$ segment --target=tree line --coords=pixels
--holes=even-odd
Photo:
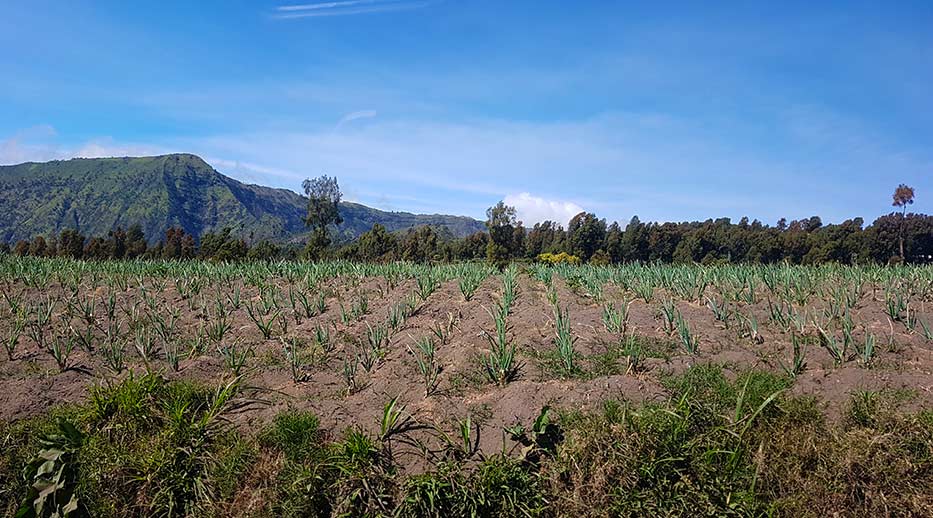
[[[914,202],[914,189],[901,183],[895,190],[892,205],[901,210],[881,217],[866,227],[862,218],[854,218],[841,223],[824,225],[819,217],[789,221],[782,219],[772,226],[742,218],[737,224],[726,218],[696,222],[670,223],[643,223],[635,215],[624,228],[617,222],[609,224],[592,213],[582,212],[572,218],[565,229],[558,222],[546,221],[527,228],[518,220],[516,210],[501,201],[486,211],[486,232],[478,232],[461,239],[448,239],[435,229],[422,227],[397,236],[376,225],[353,243],[329,252],[344,259],[367,261],[409,260],[414,261],[486,260],[499,266],[515,260],[585,262],[599,264],[630,262],[698,263],[705,264],[738,263],[766,263],[817,264],[831,262],[846,264],[879,263],[923,263],[933,261],[933,216],[907,213],[907,207]],[[336,208],[341,198],[336,179],[323,176],[314,184],[305,183],[305,192],[310,201],[308,224],[318,236],[327,236],[327,230],[336,220],[318,217],[322,205]],[[316,257],[328,251],[308,243],[307,256]],[[327,189],[317,189],[314,185],[325,185]],[[312,215],[311,206],[318,209]]]
[[[901,210],[879,217],[866,227],[860,217],[837,224],[823,224],[819,217],[789,221],[782,219],[772,226],[743,218],[735,224],[728,217],[697,222],[667,223],[641,222],[636,215],[623,227],[617,222],[608,223],[591,212],[582,212],[571,219],[566,227],[549,220],[527,228],[518,220],[515,208],[500,202],[487,210],[486,230],[457,239],[445,228],[421,226],[393,233],[378,223],[351,243],[333,244],[330,233],[341,221],[337,208],[342,196],[336,179],[325,176],[303,183],[308,201],[309,238],[304,246],[267,241],[249,242],[229,228],[194,236],[177,227],[170,227],[155,245],[150,246],[139,225],[109,232],[107,236],[89,238],[70,228],[50,237],[39,236],[10,245],[0,242],[0,253],[40,256],[60,256],[88,259],[204,259],[218,261],[300,259],[318,260],[327,259],[379,262],[402,260],[416,262],[442,262],[484,260],[500,266],[512,261],[586,262],[593,264],[632,262],[698,263],[705,264],[786,262],[792,264],[933,262],[933,217],[905,211],[915,198],[913,189],[905,185],[898,186],[891,204]]]
[[[266,260],[284,257],[281,246],[268,241],[261,241],[249,246],[246,240],[236,236],[230,227],[217,232],[204,233],[199,239],[177,226],[168,228],[160,240],[151,246],[140,225],[133,225],[126,230],[118,228],[103,236],[88,238],[76,229],[65,229],[48,237],[40,235],[30,240],[21,240],[12,245],[0,241],[0,253],[10,253],[21,256],[60,257],[95,260],[120,259],[192,259],[201,258],[222,261],[233,261],[245,259]]]

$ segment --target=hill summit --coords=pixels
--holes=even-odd
[[[237,235],[247,238],[285,241],[305,235],[306,198],[292,191],[243,183],[221,174],[199,157],[191,154],[170,154],[150,157],[75,159],[37,163],[33,162],[0,167],[0,238],[8,242],[56,233],[68,228],[75,229],[88,236],[102,236],[112,229],[140,224],[150,242],[158,241],[168,227],[177,226],[196,236],[230,226]],[[452,236],[461,237],[484,228],[482,223],[470,217],[442,215],[420,215],[402,212],[386,212],[355,203],[343,202],[340,209],[344,222],[337,228],[337,240],[351,240],[378,222],[392,232],[422,225],[446,228]]]

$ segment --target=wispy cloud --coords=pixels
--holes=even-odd
[[[397,11],[415,9],[425,7],[431,4],[433,0],[409,1],[387,0],[344,0],[340,1],[305,4],[282,5],[276,8],[276,12],[273,17],[279,19],[293,19],[317,17],[339,16]]]
[[[276,8],[277,11],[293,12],[296,11],[314,11],[348,7],[353,6],[377,4],[387,0],[346,0],[344,1],[325,2],[309,4],[283,5]]]
[[[377,116],[377,112],[374,110],[360,110],[349,113],[341,118],[338,122],[334,128],[335,131],[341,128],[345,124],[349,123],[356,120],[364,119],[373,118]]]

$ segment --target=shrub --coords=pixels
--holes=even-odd
[[[565,252],[561,252],[557,254],[544,253],[537,256],[537,261],[549,264],[567,264],[576,265],[581,263],[581,259],[577,256],[571,255]]]

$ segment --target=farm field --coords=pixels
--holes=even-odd
[[[933,505],[933,267],[623,265],[619,266],[513,265],[502,271],[477,263],[443,265],[324,263],[93,262],[3,256],[0,260],[0,339],[0,435],[6,449],[0,464],[3,511],[14,512],[38,473],[24,469],[43,447],[67,452],[54,460],[65,468],[50,499],[76,500],[89,514],[294,516],[317,515],[633,515],[929,515]],[[52,446],[38,440],[50,431],[59,434]]]

